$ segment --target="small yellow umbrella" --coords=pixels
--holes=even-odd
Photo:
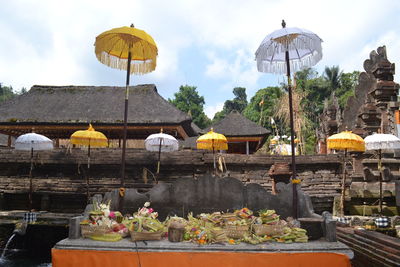
[[[102,133],[97,131],[93,128],[91,124],[89,124],[89,128],[86,130],[79,130],[75,132],[71,135],[70,140],[71,144],[87,146],[88,148],[88,170],[90,167],[90,148],[93,147],[106,147],[108,144],[108,140],[106,136]]]
[[[365,150],[365,143],[363,139],[363,138],[358,135],[346,130],[340,133],[330,136],[327,140],[327,144],[329,149],[342,150],[349,151],[364,152]]]
[[[133,24],[129,27],[125,27],[115,28],[102,33],[96,37],[95,46],[95,52],[96,56],[100,62],[112,68],[127,70],[126,82],[124,120],[123,135],[123,140],[121,170],[121,187],[124,187],[125,169],[125,157],[126,149],[127,127],[128,106],[129,88],[129,82],[130,74],[146,74],[156,69],[156,60],[158,53],[158,49],[152,37],[142,30],[134,28]]]
[[[365,152],[365,143],[362,137],[347,130],[340,133],[330,136],[327,140],[327,145],[329,149],[344,150],[345,152],[343,160],[343,171],[342,186],[340,202],[340,210],[342,217],[344,214],[344,199],[345,193],[346,171],[346,163],[347,151],[361,152]]]
[[[88,161],[87,165],[89,171],[90,168],[90,148],[93,147],[105,147],[108,145],[108,141],[106,136],[102,133],[97,131],[93,128],[91,124],[89,124],[89,128],[86,130],[79,130],[75,132],[71,135],[70,140],[71,144],[86,146],[88,147]],[[89,189],[89,176],[88,173],[86,178],[87,186],[87,193],[88,201],[90,196]]]
[[[213,128],[207,133],[199,137],[196,141],[197,145],[197,149],[213,150],[214,164],[214,169],[216,169],[215,154],[215,150],[227,150],[228,148],[227,140],[225,136],[221,134],[217,133],[213,131]]]

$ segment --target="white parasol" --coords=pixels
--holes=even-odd
[[[159,151],[158,156],[157,173],[159,173],[160,167],[160,162],[161,152],[168,152],[177,151],[179,147],[177,139],[170,135],[162,133],[162,130],[161,133],[153,134],[147,137],[145,141],[145,144],[146,150],[151,151]]]
[[[378,152],[378,159],[379,181],[379,212],[382,213],[382,203],[383,199],[382,188],[382,160],[381,162],[382,156],[382,150],[391,149],[400,149],[400,139],[396,136],[391,134],[387,134],[375,133],[375,134],[368,136],[364,139],[366,148],[366,150],[377,150]]]
[[[30,160],[30,170],[29,175],[30,179],[29,194],[29,210],[31,210],[32,206],[32,196],[33,186],[32,182],[33,160],[33,151],[36,150],[49,150],[53,149],[53,141],[45,136],[39,134],[33,133],[29,133],[19,136],[15,141],[15,148],[16,150],[20,150],[31,151]]]
[[[28,133],[20,136],[16,139],[15,144],[15,149],[18,150],[49,150],[53,149],[53,141],[45,136],[39,134],[33,133]]]

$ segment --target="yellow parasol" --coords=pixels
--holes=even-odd
[[[329,149],[344,150],[345,152],[343,160],[343,171],[342,186],[340,202],[340,210],[342,217],[344,214],[344,199],[345,193],[346,171],[346,163],[347,151],[361,152],[365,152],[365,143],[362,137],[358,136],[358,135],[346,130],[340,133],[330,136],[327,140],[327,145]]]
[[[343,132],[330,136],[327,140],[327,144],[329,149],[342,150],[349,151],[364,152],[365,150],[365,143],[362,137],[361,137],[356,134],[355,134],[350,131],[343,131]]]
[[[90,148],[93,147],[104,147],[108,146],[108,140],[106,136],[102,133],[97,131],[93,128],[91,124],[89,124],[89,128],[86,130],[79,130],[75,132],[71,135],[70,140],[71,144],[87,146],[88,148],[88,168],[90,168]]]
[[[124,125],[123,132],[123,143],[121,169],[121,187],[124,187],[125,167],[125,155],[126,147],[127,125],[128,104],[129,90],[129,82],[130,74],[146,74],[156,69],[156,60],[158,53],[158,49],[152,37],[142,30],[135,28],[132,23],[131,27],[123,27],[117,28],[104,32],[96,37],[95,48],[95,52],[96,56],[100,62],[110,67],[127,71],[125,97]]]
[[[196,141],[197,145],[197,149],[213,150],[214,164],[214,169],[216,169],[215,154],[215,150],[227,150],[228,148],[227,140],[225,136],[221,134],[217,133],[213,131],[213,128],[207,133],[199,137]]]
[[[70,140],[71,144],[86,146],[88,147],[88,161],[87,165],[89,171],[90,168],[90,148],[93,147],[105,147],[108,145],[108,141],[106,136],[102,133],[97,131],[93,128],[91,124],[89,124],[89,128],[86,130],[79,130],[75,132],[71,135]],[[87,194],[89,200],[89,175],[87,175]]]

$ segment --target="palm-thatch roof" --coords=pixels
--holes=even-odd
[[[270,131],[259,125],[251,121],[238,112],[237,111],[233,111],[220,121],[201,131],[199,134],[203,134],[211,130],[212,127],[215,132],[225,135],[227,137],[228,145],[228,153],[253,153],[259,149],[265,142]],[[196,149],[196,141],[199,136],[196,136],[187,138],[183,141],[180,142],[180,146],[185,149]]]
[[[47,86],[35,85],[27,93],[0,104],[0,133],[16,135],[29,131],[29,127],[42,128],[46,126],[50,136],[62,138],[67,137],[77,126],[79,130],[90,122],[98,129],[108,130],[110,136],[119,137],[123,123],[125,87],[97,86]],[[145,137],[150,133],[164,128],[164,132],[175,131],[175,135],[182,138],[196,134],[191,126],[191,120],[190,116],[179,110],[159,95],[155,85],[150,84],[129,87],[128,127],[128,137]],[[59,128],[70,129],[63,134],[54,130]],[[140,128],[143,134],[137,135]]]
[[[221,133],[227,137],[236,137],[243,136],[241,137],[250,136],[265,136],[271,132],[269,130],[259,125],[248,119],[238,112],[233,110],[232,112],[216,123],[215,123],[203,131],[208,132],[212,127],[215,132]]]

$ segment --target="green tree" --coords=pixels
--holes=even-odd
[[[2,102],[14,97],[16,95],[13,90],[12,86],[3,86],[0,82],[0,102]]]
[[[360,73],[359,71],[354,71],[350,73],[342,73],[340,80],[340,82],[341,86],[335,91],[335,93],[338,98],[339,102],[339,106],[343,109],[347,103],[347,101],[349,97],[354,95],[355,93],[355,88],[358,84],[358,80]]]
[[[231,100],[226,100],[223,107],[223,110],[218,112],[214,115],[213,122],[217,122],[223,118],[232,111],[235,110],[241,113],[242,113],[248,104],[246,90],[246,88],[240,87],[236,87],[233,89],[233,93],[235,97]]]
[[[174,94],[175,99],[168,99],[169,102],[175,106],[180,110],[189,114],[192,116],[193,122],[201,128],[205,128],[211,124],[211,120],[208,118],[204,112],[204,103],[205,105],[204,97],[199,95],[197,91],[197,87],[193,86],[185,85],[180,87],[178,92]]]
[[[296,89],[302,92],[305,96],[301,102],[303,108],[305,113],[309,119],[312,124],[312,128],[316,128],[318,123],[318,115],[322,113],[324,106],[324,99],[329,98],[332,92],[329,88],[327,80],[323,77],[318,75],[318,72],[310,68],[297,72],[296,73]]]
[[[341,86],[341,81],[342,71],[340,71],[339,66],[333,66],[331,67],[325,67],[324,76],[323,75],[324,78],[328,83],[329,88],[331,92],[336,90],[337,89]]]
[[[269,87],[258,90],[256,93],[251,99],[249,103],[243,111],[243,115],[249,119],[261,125],[266,128],[272,128],[271,123],[271,119],[274,113],[274,108],[279,98],[282,96],[283,92],[280,87]],[[279,126],[280,122],[275,119],[276,124]]]
[[[355,86],[357,85],[358,81],[359,72],[355,71],[351,73],[343,73],[337,65],[332,67],[326,67],[323,75],[318,75],[318,73],[312,69],[306,69],[296,73],[296,80],[297,90],[302,90],[305,94],[301,104],[304,109],[305,113],[309,120],[310,126],[305,129],[306,149],[307,153],[312,153],[316,138],[315,135],[315,129],[319,127],[318,120],[319,115],[322,113],[324,106],[324,101],[326,100],[330,101],[333,93],[339,98],[339,104],[342,109],[345,106],[349,97],[354,94]]]

